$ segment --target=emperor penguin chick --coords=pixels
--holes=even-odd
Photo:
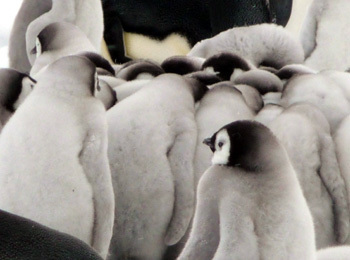
[[[36,39],[36,47],[29,51],[36,55],[36,59],[30,71],[30,75],[34,76],[42,69],[46,66],[58,59],[65,56],[77,54],[83,52],[96,52],[96,50],[93,46],[89,41],[85,34],[76,26],[72,24],[64,22],[57,22],[48,25],[41,30]]]
[[[255,114],[248,106],[241,92],[235,88],[233,83],[229,81],[226,81],[215,84],[203,97],[196,112],[196,120],[198,131],[196,152],[194,162],[194,171],[197,184],[200,178],[200,177],[210,165],[212,154],[202,142],[204,138],[206,138],[218,129],[227,124],[234,121],[254,118]]]
[[[13,69],[4,68],[0,70],[0,132],[14,112],[17,110],[19,106],[31,92],[36,82],[33,78],[26,74]]]
[[[314,259],[315,255],[314,230],[311,215],[304,198],[295,173],[285,150],[268,128],[257,122],[251,121],[237,121],[223,127],[210,138],[204,140],[214,153],[211,166],[200,179],[197,192],[197,202],[193,225],[189,239],[178,260],[188,259],[205,260],[212,259],[216,260],[237,259],[263,260],[278,259]]]
[[[277,137],[283,145],[287,152],[295,170],[305,198],[312,214],[315,229],[316,245],[318,249],[345,243],[349,235],[350,215],[346,185],[345,181],[340,171],[336,155],[334,143],[330,133],[330,128],[326,118],[320,110],[311,104],[305,103],[299,103],[289,107],[278,116],[268,125],[271,130]]]
[[[110,172],[107,155],[107,129],[105,109],[102,103],[93,96],[96,86],[96,66],[85,57],[69,56],[58,60],[50,65],[40,77],[35,88],[3,129],[0,140],[0,208],[12,213],[25,217],[51,228],[73,235],[91,246],[104,258],[106,258],[111,237],[114,217],[114,198]]]
[[[116,213],[114,231],[110,252],[112,259],[141,259],[154,260],[161,259],[167,246],[175,244],[184,236],[194,212],[194,187],[193,164],[197,133],[194,117],[194,103],[202,97],[208,88],[195,79],[183,77],[175,74],[164,74],[155,78],[137,92],[123,100],[107,112],[109,131],[108,137],[109,143],[108,152],[115,193],[116,205]]]

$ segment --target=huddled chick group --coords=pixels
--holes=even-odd
[[[80,7],[81,15],[75,7],[52,1],[52,6],[42,6],[50,11],[38,18],[30,16],[22,36],[22,42],[28,55],[27,64],[19,55],[12,59],[13,69],[0,69],[0,259],[172,259],[187,260],[272,259],[335,260],[350,259],[350,190],[350,74],[337,68],[320,70],[306,63],[302,44],[296,40],[281,26],[265,24],[233,28],[196,44],[187,56],[173,56],[160,63],[150,60],[136,60],[114,65],[98,54],[103,30],[99,30],[98,20],[89,24],[81,23],[90,5]],[[101,17],[101,6],[95,5],[96,16]],[[64,8],[66,16],[56,15]]]

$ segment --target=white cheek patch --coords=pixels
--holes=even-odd
[[[36,38],[36,44],[35,42],[36,46],[36,57],[39,57],[41,55],[42,51],[41,43],[40,42],[39,38]]]
[[[230,151],[230,139],[226,129],[224,129],[217,134],[215,143],[215,147],[216,151],[214,153],[212,160],[212,164],[222,165],[226,165],[229,161]],[[224,145],[220,148],[218,144],[220,143],[221,141],[223,144]]]
[[[218,71],[217,73],[214,69],[214,67],[207,67],[203,70],[206,72],[210,73],[211,74],[215,74],[216,75],[220,73]]]
[[[34,84],[28,77],[24,77],[22,81],[22,90],[20,94],[17,99],[13,105],[13,107],[16,111],[17,110],[19,106],[23,103],[27,96],[31,93],[32,89],[32,85],[34,85]]]

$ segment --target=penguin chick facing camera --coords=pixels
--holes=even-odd
[[[215,259],[315,259],[314,229],[311,215],[300,187],[294,170],[284,149],[277,139],[268,128],[257,122],[251,121],[237,121],[223,127],[210,138],[203,140],[213,152],[212,165],[200,179],[197,192],[197,201],[193,224],[189,239],[178,260],[193,259],[200,260]]]

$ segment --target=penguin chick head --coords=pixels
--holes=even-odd
[[[98,89],[97,73],[95,64],[85,57],[72,55],[63,57],[52,63],[41,73],[37,76],[38,82],[35,88],[40,91],[54,89],[58,91],[65,92],[70,95],[77,96],[93,96],[95,93],[95,89]],[[51,87],[46,87],[49,85]]]
[[[242,121],[236,121],[225,126],[220,129],[211,137],[204,140],[203,143],[209,146],[213,153],[212,164],[234,167],[239,167],[251,172],[259,172],[274,167],[275,163],[280,163],[284,161],[285,152],[281,152],[282,148],[275,137],[269,129],[260,123],[253,121],[244,120]]]
[[[7,68],[2,68],[4,69],[0,69],[0,105],[1,105],[11,112],[14,112],[29,94],[33,88],[36,83],[36,81],[28,75],[20,72],[16,70]]]

